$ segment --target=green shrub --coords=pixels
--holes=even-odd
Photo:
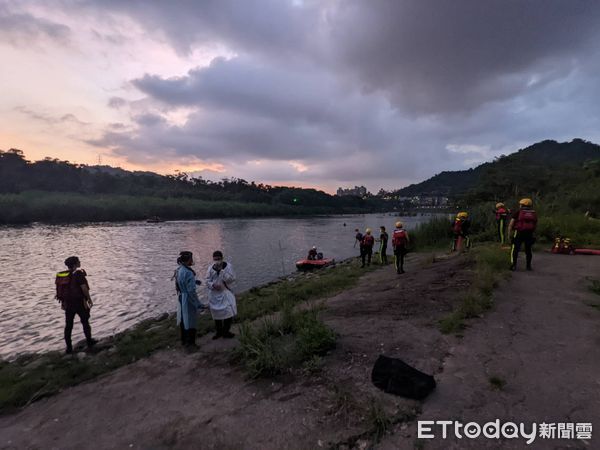
[[[335,346],[335,333],[317,318],[317,309],[295,311],[287,306],[278,319],[266,319],[257,324],[243,323],[240,329],[239,346],[233,351],[233,358],[244,366],[251,378],[274,376],[290,370],[323,355]]]

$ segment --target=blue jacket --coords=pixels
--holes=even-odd
[[[181,264],[176,271],[176,280],[179,291],[178,297],[177,324],[179,325],[183,319],[184,329],[195,329],[197,322],[197,315],[198,309],[201,305],[196,290],[196,277],[194,272],[189,268]]]

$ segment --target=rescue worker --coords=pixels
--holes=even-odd
[[[89,323],[90,315],[90,311],[93,304],[89,291],[89,285],[86,278],[87,274],[81,267],[80,261],[77,256],[72,256],[63,261],[69,270],[57,273],[56,278],[56,298],[60,301],[62,309],[65,311],[65,319],[64,338],[66,346],[66,354],[70,354],[73,352],[72,341],[72,332],[75,316],[78,315],[82,325],[88,349],[92,347],[97,343],[92,337],[91,327]]]
[[[375,240],[371,233],[371,229],[367,228],[363,237],[360,245],[361,255],[361,259],[362,263],[361,267],[365,268],[365,261],[369,266],[371,263],[372,253]]]
[[[387,253],[387,248],[389,237],[387,232],[385,226],[380,226],[380,236],[379,240],[380,245],[379,249],[380,259],[381,264],[386,265],[388,264]]]
[[[392,235],[392,243],[394,255],[395,269],[396,267],[397,274],[403,274],[404,272],[403,265],[404,267],[404,259],[408,249],[409,239],[407,231],[403,229],[403,223],[399,221],[395,224],[395,229]]]
[[[537,214],[533,208],[533,201],[529,198],[524,198],[519,201],[519,210],[513,214],[508,227],[508,232],[511,237],[512,246],[511,251],[511,261],[510,270],[515,271],[521,245],[524,245],[526,257],[526,270],[532,270],[532,247],[535,241],[534,234],[538,222]]]
[[[452,251],[461,251],[464,249],[470,249],[470,243],[469,232],[471,223],[467,212],[459,212],[456,217],[453,227],[454,239]]]
[[[318,247],[314,246],[309,250],[307,258],[309,260],[316,260],[318,255],[317,248]]]
[[[189,251],[182,251],[177,259],[178,267],[175,272],[176,288],[178,296],[177,322],[180,328],[182,346],[187,350],[192,350],[196,349],[197,321],[198,310],[202,308],[196,289],[196,287],[202,283],[196,279],[196,274],[192,267],[194,265],[193,254]]]
[[[357,242],[359,245],[359,247],[363,239],[363,234],[360,232],[358,228],[356,229],[355,230],[355,238],[354,247],[356,247]]]
[[[224,260],[222,252],[217,250],[213,254],[213,264],[208,268],[206,279],[206,285],[208,289],[208,295],[210,311],[216,327],[216,333],[212,339],[225,338],[232,338],[235,336],[230,330],[233,319],[237,314],[237,309],[236,298],[230,288],[231,284],[235,281],[235,274],[233,270],[232,265]]]
[[[504,245],[506,240],[505,237],[505,232],[507,221],[508,216],[510,212],[505,206],[502,202],[496,204],[495,212],[495,216],[497,225],[498,238],[501,244]]]

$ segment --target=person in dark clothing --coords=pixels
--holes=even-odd
[[[309,260],[314,260],[318,259],[318,255],[317,248],[318,247],[314,246],[309,250],[307,258]]]
[[[82,325],[88,348],[92,347],[97,343],[92,337],[91,327],[89,322],[90,316],[90,311],[93,304],[89,291],[89,285],[86,276],[86,272],[80,268],[80,260],[77,256],[72,256],[63,261],[69,270],[60,272],[56,276],[57,298],[61,303],[62,308],[65,312],[65,319],[64,338],[66,346],[66,353],[69,354],[73,352],[72,339],[72,333],[75,316],[79,316]]]
[[[395,267],[398,274],[404,274],[404,260],[408,250],[409,238],[408,233],[404,230],[402,221],[399,221],[395,223],[396,228],[392,235],[392,244],[395,260]]]
[[[375,240],[371,233],[371,229],[367,228],[364,236],[361,242],[361,256],[362,266],[360,267],[365,267],[365,261],[369,266],[371,263],[372,253]]]
[[[497,226],[498,239],[502,245],[506,244],[505,243],[505,236],[506,222],[510,211],[505,207],[504,203],[500,202],[496,204],[495,215]]]
[[[386,231],[385,226],[381,226],[380,229],[380,239],[379,237],[380,246],[379,250],[380,256],[380,260],[381,264],[386,265],[388,264],[387,253],[387,248],[389,237],[387,232]]]
[[[533,258],[532,248],[535,241],[534,233],[537,225],[537,214],[532,207],[532,200],[528,198],[524,198],[519,201],[520,209],[513,214],[508,227],[508,233],[512,241],[510,270],[516,270],[518,256],[521,246],[524,245],[526,257],[526,269],[532,271],[532,256]]]
[[[363,234],[358,230],[360,229],[355,229],[355,241],[354,245],[355,247],[358,242],[359,246],[363,239]]]

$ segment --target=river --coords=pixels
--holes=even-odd
[[[63,262],[69,255],[78,255],[87,274],[94,304],[91,321],[94,337],[106,336],[125,329],[146,318],[176,309],[176,296],[171,278],[176,266],[175,260],[182,249],[194,252],[197,273],[203,279],[214,250],[221,249],[237,274],[237,281],[232,288],[238,293],[295,271],[295,261],[303,258],[313,244],[326,256],[341,260],[358,254],[358,249],[353,248],[355,227],[363,230],[369,225],[377,235],[378,227],[384,224],[390,232],[396,220],[401,219],[409,230],[420,222],[429,220],[430,216],[398,218],[382,214],[301,218],[235,219],[221,219],[194,221],[177,221],[154,224],[136,222],[71,225],[51,225],[35,224],[27,227],[0,227],[0,265],[3,275],[0,279],[0,358],[10,358],[24,352],[39,352],[63,348],[64,313],[55,299],[54,277],[57,272],[65,269]],[[74,343],[84,337],[77,317],[73,333]],[[198,290],[205,297],[204,286]]]

